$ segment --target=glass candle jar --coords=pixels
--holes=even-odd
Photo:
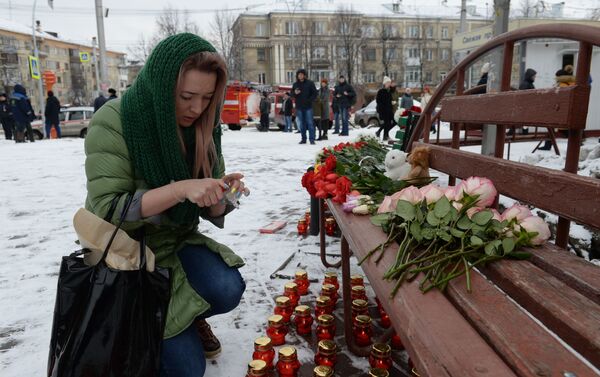
[[[323,284],[330,284],[334,285],[336,292],[339,290],[338,274],[334,271],[327,271],[326,273],[325,271],[325,276]]]
[[[299,220],[297,226],[298,235],[304,236],[308,234],[308,222],[303,218]]]
[[[329,297],[331,301],[330,305],[334,308],[337,302],[338,298],[337,290],[336,289],[334,285],[330,284],[323,284],[321,292],[321,295]]]
[[[384,369],[376,368],[371,368],[369,371],[369,377],[389,377],[389,373],[388,370]]]
[[[267,337],[260,337],[255,340],[254,345],[254,352],[252,356],[253,360],[263,360],[266,364],[267,369],[269,370],[273,368],[273,362],[275,357],[275,353],[272,342],[271,338]]]
[[[336,224],[335,219],[332,217],[328,217],[327,219],[326,217],[325,228],[326,234],[329,236],[334,236],[337,227]]]
[[[382,307],[379,311],[380,315],[380,319],[379,322],[382,328],[389,328],[391,325],[391,321],[388,314],[386,312]]]
[[[313,318],[312,317],[310,307],[305,305],[300,305],[295,308],[295,316],[294,321],[296,326],[296,330],[299,335],[310,335],[312,331]]]
[[[357,285],[351,288],[351,298],[352,300],[361,299],[367,301],[368,301],[365,288],[364,286]]]
[[[354,328],[353,332],[355,341],[357,345],[362,346],[369,346],[371,343],[372,330],[372,326],[371,317],[364,315],[357,315],[354,321]]]
[[[326,296],[319,296],[316,300],[315,311],[315,315],[317,318],[321,315],[326,314],[332,314],[334,308],[333,307],[330,297]]]
[[[321,340],[318,344],[318,350],[315,356],[315,365],[322,365],[327,366],[333,369],[336,362],[336,358],[337,348],[336,344],[330,340]]]
[[[412,361],[410,357],[408,359],[408,369],[410,370],[411,376],[419,377],[420,376],[415,367],[413,362]]]
[[[363,275],[359,274],[355,274],[350,276],[350,285],[351,287],[358,286],[364,286],[364,280]]]
[[[404,347],[402,341],[400,337],[397,333],[394,333],[391,339],[391,344],[393,349],[400,350],[404,350]]]
[[[291,305],[294,309],[298,304],[300,297],[298,293],[297,284],[292,282],[291,282],[284,284],[284,296],[290,297]]]
[[[321,365],[314,367],[313,373],[313,377],[333,377],[333,369],[327,366]]]
[[[281,315],[273,315],[268,318],[268,324],[267,333],[268,337],[272,340],[272,345],[277,346],[285,344],[285,337],[288,331],[286,326]]]
[[[298,294],[302,296],[307,295],[310,283],[308,277],[307,272],[303,270],[298,270],[295,274],[294,282],[295,282],[297,286]]]
[[[369,358],[369,363],[372,368],[377,368],[389,370],[392,366],[391,349],[389,345],[382,343],[376,343],[372,345]]]
[[[328,314],[324,314],[317,317],[317,322],[318,324],[316,329],[316,333],[318,340],[333,340],[335,333],[336,328],[335,327],[335,321],[333,316]]]
[[[266,362],[263,360],[258,360],[253,360],[249,362],[246,377],[262,377],[267,376],[268,370]]]
[[[361,315],[369,315],[368,306],[368,305],[367,301],[361,299],[357,299],[352,301],[352,316],[353,324],[356,317],[356,316]]]
[[[289,297],[285,296],[278,296],[275,301],[276,301],[276,305],[274,309],[274,314],[282,315],[284,323],[289,323],[291,317],[293,313],[293,309],[291,301]]]
[[[311,210],[309,209],[305,211],[305,215],[304,218],[307,224],[310,224],[311,218]]]
[[[300,368],[300,364],[297,357],[297,353],[295,348],[291,346],[287,346],[281,348],[278,353],[278,357],[277,368],[280,377],[297,377]]]

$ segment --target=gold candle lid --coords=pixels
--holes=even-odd
[[[320,340],[318,344],[318,351],[324,355],[332,355],[336,353],[337,351],[337,346],[333,341],[329,340]]]
[[[309,210],[308,208],[305,212],[306,214],[310,214],[311,212],[310,208]]]
[[[283,325],[283,317],[280,315],[276,314],[269,317],[268,320],[269,325],[273,325],[278,326]]]
[[[333,370],[329,367],[327,366],[321,365],[316,367],[315,367],[313,371],[313,377],[332,377],[333,375]]]
[[[324,274],[326,278],[332,278],[337,279],[338,275],[337,272],[333,271],[326,271],[328,272],[324,272],[326,273]]]
[[[306,305],[297,305],[295,309],[295,313],[301,315],[310,315],[311,311],[310,312],[310,307]]]
[[[360,299],[356,299],[352,301],[352,308],[355,309],[367,309],[368,307],[368,302],[364,300]]]
[[[371,323],[371,317],[366,315],[357,315],[356,318],[357,323],[360,325],[370,325]]]
[[[291,302],[288,296],[278,296],[275,301],[276,301],[276,306],[280,307],[284,307],[289,306]]]
[[[378,368],[371,368],[369,372],[369,377],[389,377],[389,373],[386,369]]]
[[[323,314],[319,316],[318,316],[317,320],[319,324],[329,326],[327,325],[332,325],[334,322],[334,317],[331,315],[327,314]]]
[[[352,275],[351,275],[350,279],[353,280],[363,280],[363,275],[359,274],[354,274]]]
[[[271,349],[272,347],[272,341],[269,337],[263,336],[263,337],[256,338],[254,343],[255,347],[258,351],[267,351]]]
[[[316,300],[317,307],[318,306],[326,306],[330,304],[331,298],[328,296],[319,296]]]
[[[290,360],[296,357],[296,349],[292,346],[286,346],[281,348],[280,348],[278,353],[280,361],[281,360]]]
[[[266,373],[267,369],[267,365],[265,361],[263,360],[253,360],[248,363],[248,375],[257,376],[262,376]]]
[[[307,278],[307,272],[304,270],[300,269],[295,272],[295,277],[298,278]]]
[[[302,218],[298,220],[298,223],[301,224],[306,224],[306,219],[304,218]]]
[[[335,222],[335,218],[331,217],[327,217],[326,219],[326,223],[333,223]]]
[[[334,285],[333,284],[329,284],[327,283],[322,285],[322,291],[328,293],[332,293],[336,292],[336,289]]]
[[[384,357],[389,357],[391,354],[391,349],[389,345],[384,343],[376,343],[372,345],[372,347],[371,352],[374,356],[383,358]]]
[[[297,284],[293,282],[289,282],[284,285],[284,290],[287,291],[291,290],[293,291],[297,291]]]
[[[361,285],[356,285],[352,287],[352,291],[355,293],[364,293],[365,291],[365,287]]]

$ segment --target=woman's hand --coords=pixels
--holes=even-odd
[[[244,182],[240,180],[244,179],[244,175],[240,173],[232,173],[224,176],[222,179],[231,189],[233,193],[234,192],[249,193],[249,191],[245,186]]]
[[[200,207],[210,207],[219,203],[223,198],[223,193],[227,186],[225,183],[224,179],[219,179],[206,178],[202,179],[192,179],[180,181],[172,183],[174,197],[179,201],[182,202],[186,199]]]

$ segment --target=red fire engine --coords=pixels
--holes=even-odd
[[[250,82],[230,81],[227,85],[223,110],[221,116],[221,122],[227,124],[230,130],[240,130],[242,126],[247,125],[248,121],[260,118],[259,106],[260,102],[260,92],[268,88],[264,85]]]

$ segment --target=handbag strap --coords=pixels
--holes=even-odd
[[[98,264],[101,262],[105,261],[113,241],[116,236],[118,231],[121,227],[125,219],[133,198],[132,194],[127,194],[127,197],[125,201],[124,207],[121,213],[119,221],[113,232],[105,249],[101,259]],[[118,200],[113,200],[114,203]],[[112,203],[111,206],[112,208]],[[113,211],[114,213],[114,208]]]

